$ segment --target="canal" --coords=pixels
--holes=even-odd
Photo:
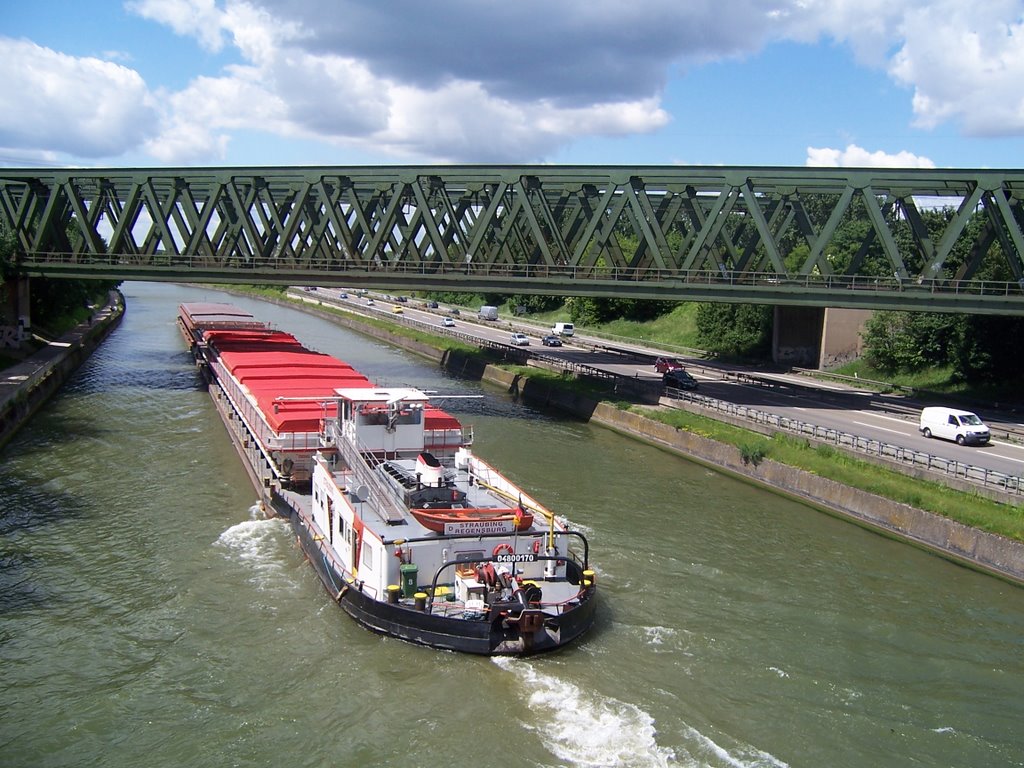
[[[1024,766],[1024,590],[869,532],[603,429],[519,404],[497,388],[450,377],[423,360],[300,312],[203,288],[127,282],[125,320],[47,409],[7,446],[0,468],[0,764],[14,766],[485,766]],[[523,660],[491,660],[434,651],[369,634],[333,605],[282,522],[260,518],[254,493],[174,326],[180,301],[231,301],[297,335],[308,346],[341,357],[383,384],[409,384],[444,394],[482,396],[443,403],[476,431],[476,451],[588,534],[602,594],[597,627],[581,643],[549,656]]]

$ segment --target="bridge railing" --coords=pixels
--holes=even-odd
[[[796,291],[809,289],[875,292],[904,292],[984,296],[1024,296],[1024,280],[1008,281],[861,275],[785,274],[774,272],[696,269],[646,266],[630,267],[586,265],[516,264],[461,264],[448,261],[367,260],[316,255],[305,258],[242,259],[235,256],[222,259],[217,256],[163,252],[154,254],[34,252],[21,255],[19,263],[26,269],[114,268],[130,275],[135,271],[154,270],[226,270],[257,273],[264,277],[267,273],[280,272],[292,281],[307,272],[316,284],[324,284],[342,273],[348,281],[373,282],[374,278],[399,277],[440,277],[451,276],[516,280],[544,280],[556,278],[572,281],[648,282],[668,284],[763,287]]]

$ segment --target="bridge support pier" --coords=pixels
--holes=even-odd
[[[835,367],[856,358],[862,350],[861,331],[871,314],[870,310],[810,307],[776,306],[774,310],[772,357],[774,362],[793,366],[824,369]]]
[[[2,286],[0,298],[0,349],[19,349],[24,341],[30,337],[31,326],[30,309],[30,278],[26,277],[7,280]]]

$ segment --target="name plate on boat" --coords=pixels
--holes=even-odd
[[[472,535],[494,533],[509,533],[513,531],[514,523],[510,520],[489,520],[444,522],[444,535]]]

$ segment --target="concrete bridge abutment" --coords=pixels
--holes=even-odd
[[[826,369],[838,366],[859,356],[863,347],[861,333],[867,320],[872,315],[870,310],[839,308],[776,306],[774,310],[772,357],[774,362],[787,365],[810,368]]]

